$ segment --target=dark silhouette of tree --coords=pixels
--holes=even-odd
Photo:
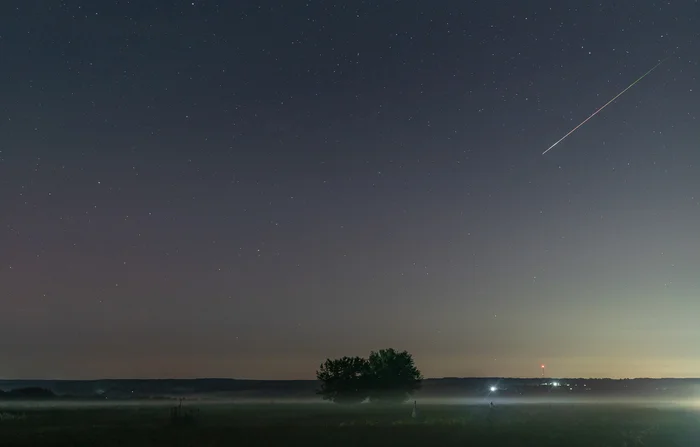
[[[386,349],[371,353],[369,359],[357,357],[345,357],[333,360],[328,359],[322,364],[317,372],[317,377],[322,386],[318,392],[325,399],[333,402],[346,404],[359,403],[368,398],[373,402],[380,402],[393,403],[404,402],[415,391],[420,388],[422,377],[420,372],[415,366],[412,356],[406,351],[399,352],[393,349]]]
[[[398,403],[406,401],[414,392],[420,388],[423,379],[420,371],[416,368],[411,354],[406,351],[399,352],[393,349],[384,349],[377,352],[371,352],[368,362],[370,371],[369,380],[369,397],[372,402]]]
[[[338,359],[328,359],[322,364],[317,372],[317,378],[321,383],[321,387],[317,394],[322,395],[323,399],[342,404],[351,404],[360,403],[368,397],[368,389],[367,385],[369,369],[369,365],[366,359],[359,357],[345,357]]]

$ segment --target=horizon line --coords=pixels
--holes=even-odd
[[[223,377],[163,377],[159,378],[149,377],[132,377],[112,378],[106,377],[104,378],[85,378],[81,379],[77,378],[0,378],[0,382],[23,381],[42,381],[65,382],[88,382],[111,381],[159,381],[174,380],[181,381],[214,380],[244,381],[255,382],[317,382],[319,379],[267,379],[245,378]],[[533,376],[444,376],[442,377],[429,377],[423,378],[424,381],[429,380],[530,380],[544,380],[548,379],[569,380],[612,380],[616,381],[631,380],[700,380],[700,376],[686,377],[676,377],[672,376],[660,377],[621,377],[617,378],[611,377],[571,377],[549,376],[545,377]]]

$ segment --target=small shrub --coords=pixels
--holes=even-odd
[[[179,405],[170,409],[170,424],[177,426],[184,426],[193,425],[196,421],[196,417],[199,412],[195,409],[191,409],[183,408],[181,399]]]
[[[26,418],[26,414],[22,413],[2,412],[0,412],[0,422],[11,421],[21,420],[25,420]]]

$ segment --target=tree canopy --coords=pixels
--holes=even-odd
[[[321,384],[319,393],[324,399],[339,403],[358,403],[368,399],[372,402],[403,402],[414,392],[420,388],[422,377],[420,371],[416,368],[411,354],[406,351],[397,351],[393,349],[385,349],[371,352],[368,359],[357,357],[344,357],[337,359],[328,359],[322,364],[317,372],[317,377]]]
[[[337,403],[357,403],[361,402],[367,398],[367,381],[370,368],[367,360],[360,357],[343,357],[335,360],[328,359],[322,364],[317,372],[317,377],[321,384],[321,388],[319,392],[325,400],[330,400]]]

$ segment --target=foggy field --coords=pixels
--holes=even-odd
[[[550,404],[526,405],[498,405],[492,409],[485,405],[419,405],[419,420],[411,419],[411,405],[392,407],[359,406],[343,407],[327,404],[187,404],[182,407],[193,411],[192,420],[174,422],[170,415],[171,404],[133,405],[52,407],[24,405],[1,408],[0,446],[219,446],[264,445],[343,446],[372,445],[385,447],[390,445],[413,446],[624,446],[700,446],[700,410],[689,406],[598,405]]]

